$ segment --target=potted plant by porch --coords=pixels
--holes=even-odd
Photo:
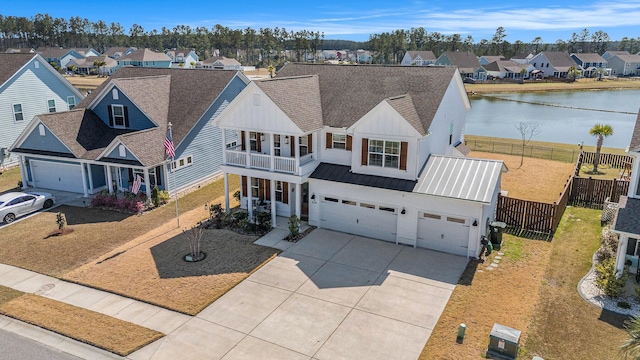
[[[184,256],[184,260],[188,262],[197,262],[205,259],[207,254],[201,251],[200,244],[203,233],[203,228],[198,225],[192,227],[188,230],[184,228],[183,232],[185,235],[189,245],[190,253]]]

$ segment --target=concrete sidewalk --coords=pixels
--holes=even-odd
[[[0,264],[0,284],[17,290],[38,295],[110,316],[167,334],[172,332],[189,320],[190,316],[104,291],[68,282],[27,270],[4,264]],[[96,358],[92,356],[86,357],[78,354],[75,349],[81,349],[80,354],[92,349],[103,355],[107,354],[118,357],[110,353],[76,341],[74,342],[62,336],[36,327],[32,327],[16,320],[7,321],[8,318],[0,319],[0,328],[17,333],[69,353],[86,358]],[[35,331],[29,328],[39,329],[45,332]],[[51,334],[56,334],[52,338]]]

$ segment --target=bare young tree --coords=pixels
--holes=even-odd
[[[538,123],[530,122],[520,122],[515,125],[516,129],[520,132],[522,141],[521,161],[518,169],[522,167],[523,163],[524,155],[526,146],[532,138],[540,133],[539,127]]]
[[[198,261],[203,259],[204,255],[200,248],[200,243],[203,233],[203,228],[199,226],[194,226],[187,230],[186,227],[183,231],[189,244],[191,259],[191,261]]]

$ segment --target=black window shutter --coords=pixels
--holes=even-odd
[[[125,127],[127,128],[131,127],[130,126],[128,115],[128,107],[126,106],[124,106],[124,113]]]
[[[156,173],[156,185],[161,186],[162,184],[162,177],[163,173],[162,170],[162,166],[158,166],[155,171]]]
[[[626,254],[628,255],[635,256],[635,252],[636,244],[637,240],[633,238],[629,238],[628,241],[627,249]]]
[[[128,170],[129,170],[129,182],[132,183],[133,181],[133,171],[130,167]]]
[[[112,128],[114,126],[113,113],[112,107],[110,104],[108,107],[109,124]]]

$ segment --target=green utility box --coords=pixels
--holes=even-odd
[[[506,359],[516,359],[519,347],[519,340],[521,335],[521,331],[502,325],[495,323],[490,334],[490,340],[487,352],[488,354]]]

